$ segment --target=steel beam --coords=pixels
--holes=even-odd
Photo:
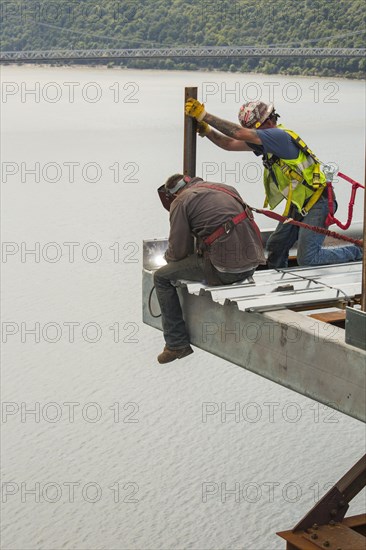
[[[196,176],[196,148],[197,138],[196,129],[197,125],[196,120],[184,114],[184,144],[183,167],[183,174],[192,177]],[[184,97],[185,101],[190,98],[197,99],[197,87],[186,87]]]
[[[178,289],[184,315],[192,344],[206,351],[339,411],[362,421],[366,422],[366,352],[345,343],[344,330],[287,309],[262,313],[242,311],[234,304],[221,304],[214,301],[208,292],[198,295],[188,293],[187,288],[183,287]],[[153,316],[159,313],[159,306],[152,292],[149,309],[149,298],[153,285],[153,272],[145,269],[143,273],[143,322],[161,330],[161,319]]]

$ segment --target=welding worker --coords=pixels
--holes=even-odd
[[[170,212],[170,231],[168,245],[165,255],[166,265],[157,270],[154,275],[154,284],[161,311],[163,332],[166,344],[164,350],[158,357],[158,363],[167,363],[187,356],[193,352],[183,317],[181,307],[176,288],[177,281],[182,279],[201,282],[211,285],[227,285],[248,279],[260,264],[265,264],[263,247],[258,228],[255,223],[251,212],[244,202],[235,188],[224,184],[212,184],[197,177],[190,178],[178,173],[168,178],[163,188],[170,201],[170,207],[163,203]],[[196,237],[197,250],[192,253],[192,235]]]
[[[268,104],[261,101],[252,101],[245,104],[239,110],[239,125],[219,118],[206,112],[203,104],[192,98],[186,102],[186,114],[198,120],[198,130],[201,136],[205,136],[216,145],[228,151],[252,151],[258,156],[262,156],[264,167],[264,183],[266,198],[265,205],[273,209],[282,201],[286,199],[286,207],[283,215],[299,221],[304,221],[309,225],[326,228],[326,220],[329,210],[326,188],[326,178],[320,167],[320,162],[298,135],[281,125],[277,125],[278,115],[272,103]],[[267,242],[269,268],[284,268],[288,266],[289,251],[297,241],[297,263],[303,266],[343,263],[362,259],[362,250],[358,246],[350,245],[339,247],[322,247],[325,236],[305,228],[300,228],[294,225],[279,223]]]

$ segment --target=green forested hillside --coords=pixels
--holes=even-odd
[[[104,47],[145,47],[163,45],[278,45],[361,47],[365,44],[365,0],[157,0],[55,0],[28,0],[24,2],[15,0],[2,2],[1,17],[2,23],[1,32],[2,50],[49,49],[63,47],[71,47],[76,49]],[[179,69],[189,69],[200,68],[271,73],[333,75],[361,77],[365,71],[366,59],[231,59],[194,59],[130,60],[119,63],[129,67]]]

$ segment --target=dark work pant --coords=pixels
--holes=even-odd
[[[171,262],[159,269],[154,274],[154,282],[158,301],[160,306],[162,318],[162,324],[165,342],[168,348],[173,350],[183,348],[189,345],[190,341],[183,317],[181,306],[175,285],[176,281],[181,279],[201,282],[205,284],[204,259],[196,254],[193,254],[184,259],[176,262]],[[223,273],[214,269],[215,273],[223,285],[231,284],[245,279],[254,273],[254,268],[247,272],[237,273]]]

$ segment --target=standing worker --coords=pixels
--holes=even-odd
[[[161,311],[163,332],[166,345],[163,352],[158,356],[159,363],[167,363],[184,357],[193,353],[183,317],[176,286],[177,280],[182,279],[205,282],[211,285],[225,285],[245,280],[253,274],[258,265],[265,264],[264,253],[259,231],[253,219],[251,211],[243,201],[236,189],[227,185],[204,182],[201,178],[193,178],[185,177],[181,174],[175,174],[166,181],[164,190],[170,201],[170,230],[168,246],[165,256],[167,264],[154,272],[154,284]],[[197,238],[197,252],[191,253],[192,234]]]
[[[186,103],[185,113],[198,121],[198,130],[201,136],[205,136],[216,145],[228,151],[252,151],[258,156],[262,156],[264,168],[264,183],[266,198],[265,205],[273,209],[286,198],[286,207],[283,215],[301,222],[306,215],[306,224],[326,229],[326,220],[329,210],[326,190],[326,178],[320,167],[320,162],[298,135],[281,125],[277,125],[278,116],[272,103],[268,104],[261,101],[254,101],[244,104],[239,111],[239,125],[219,118],[206,112],[203,104],[194,99],[189,99]],[[269,268],[283,268],[288,266],[289,251],[297,240],[297,263],[303,266],[333,264],[362,260],[362,249],[354,245],[338,247],[323,247],[324,235],[294,225],[279,223],[267,242]]]

